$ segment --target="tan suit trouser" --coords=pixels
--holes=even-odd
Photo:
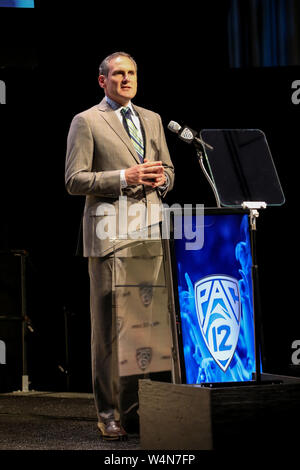
[[[91,353],[93,390],[98,419],[109,418],[119,419],[119,386],[118,367],[117,344],[118,340],[116,327],[115,310],[113,307],[113,256],[101,258],[89,258],[90,294],[91,326]]]

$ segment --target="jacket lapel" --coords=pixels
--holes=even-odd
[[[104,98],[98,106],[99,111],[100,111],[103,118],[116,134],[123,142],[127,147],[130,152],[137,163],[141,163],[129,136],[124,127],[117,116],[113,110],[108,104]]]

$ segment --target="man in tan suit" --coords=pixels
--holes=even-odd
[[[111,239],[100,236],[97,228],[105,215],[104,209],[109,202],[118,220],[120,196],[125,196],[129,211],[131,205],[138,203],[144,206],[148,211],[151,206],[159,204],[163,196],[172,188],[174,180],[174,170],[167,146],[160,116],[152,111],[136,106],[131,103],[137,92],[137,69],[135,61],[126,53],[121,52],[110,55],[101,63],[99,71],[99,85],[104,89],[105,97],[99,104],[75,116],[71,124],[68,137],[65,179],[68,192],[74,195],[86,195],[86,200],[83,218],[83,255],[89,258],[91,316],[92,338],[91,336],[93,389],[98,417],[98,427],[104,439],[121,439],[127,436],[119,420],[119,395],[118,366],[116,356],[116,326],[112,314],[112,252],[115,246]],[[125,107],[134,131],[133,136],[122,110]],[[122,229],[117,223],[116,239]]]

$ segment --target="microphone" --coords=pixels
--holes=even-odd
[[[175,133],[177,133],[179,138],[187,143],[197,142],[197,143],[207,147],[208,149],[213,150],[213,147],[208,144],[205,142],[200,138],[196,136],[197,132],[186,126],[182,127],[176,122],[174,121],[170,121],[168,125],[168,129]]]

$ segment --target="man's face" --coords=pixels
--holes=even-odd
[[[127,56],[120,56],[109,61],[109,69],[108,76],[100,75],[99,78],[99,84],[104,89],[106,96],[123,106],[127,105],[130,100],[133,99],[137,91],[137,72],[134,64]]]

